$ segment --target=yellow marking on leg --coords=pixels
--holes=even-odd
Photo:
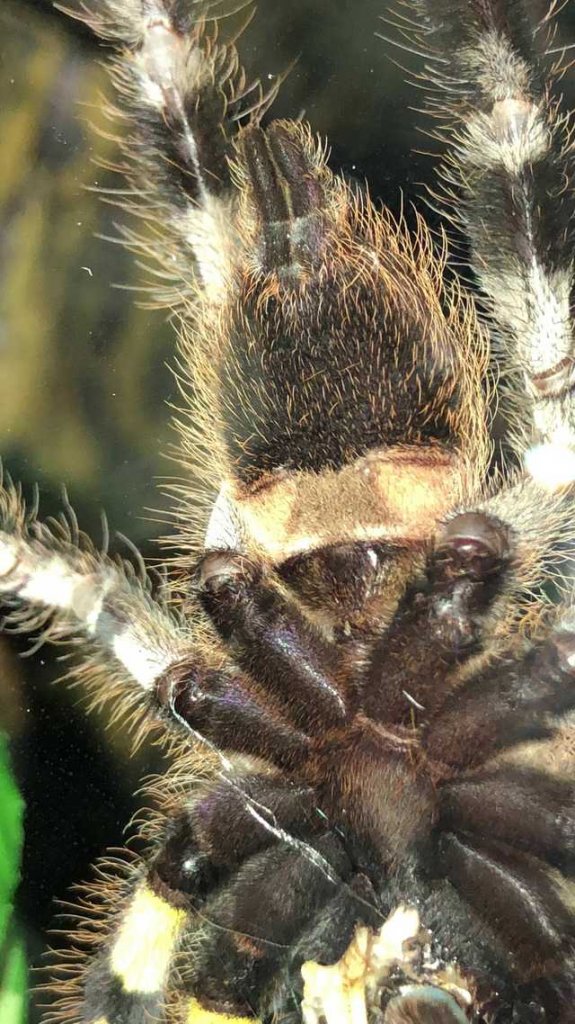
[[[252,1018],[232,1016],[204,1009],[196,999],[192,999],[189,1004],[186,1020],[186,1024],[257,1024],[256,1019]]]
[[[101,1016],[91,1023],[94,1024],[109,1024],[109,1022],[108,1018]]]
[[[146,994],[161,992],[165,986],[172,958],[187,916],[184,910],[174,908],[170,904],[153,893],[144,883],[136,891],[124,917],[113,945],[110,956],[111,970],[119,979],[125,992],[136,992]]]

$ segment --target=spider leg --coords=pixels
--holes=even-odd
[[[543,979],[556,976],[569,979],[571,1000],[575,994],[575,982],[573,954],[574,930],[573,914],[560,897],[559,891],[540,862],[489,839],[464,839],[446,832],[439,839],[439,863],[449,879],[482,920],[490,926],[513,953],[517,965],[524,978]]]
[[[203,17],[193,5],[171,0],[138,0],[126,4],[113,0],[100,0],[92,6],[68,12],[86,23],[99,36],[116,44],[119,51],[111,69],[121,106],[108,111],[111,120],[123,122],[117,140],[125,158],[121,169],[131,189],[131,197],[121,200],[122,207],[150,224],[154,238],[131,231],[123,232],[127,246],[155,264],[156,288],[160,301],[180,309],[189,299],[218,306],[224,299],[231,272],[231,256],[238,245],[233,216],[236,194],[229,161],[241,111],[248,105],[256,122],[277,92],[277,82],[265,96],[258,82],[248,85],[235,48],[218,40],[217,15]],[[194,266],[199,274],[200,289],[194,281]]]
[[[262,994],[286,959],[293,944],[351,875],[351,866],[339,840],[332,832],[306,841],[305,846],[277,845],[264,850],[247,860],[231,878],[202,908],[203,925],[199,938],[197,955],[194,959],[187,982],[200,1002],[221,1012],[256,1014]]]
[[[552,76],[562,68],[547,69],[545,59],[536,49],[538,37],[527,0],[412,0],[423,16],[418,33],[433,62],[433,82],[438,92],[427,101],[432,115],[448,121],[450,138],[455,140],[443,171],[448,202],[452,201],[470,243],[472,267],[486,296],[490,314],[495,325],[499,359],[511,409],[511,445],[541,485],[553,487],[575,479],[575,407],[572,397],[575,380],[575,351],[571,321],[570,294],[572,286],[574,202],[572,184],[573,151],[568,117],[562,115],[551,95]]]
[[[196,635],[152,594],[146,576],[137,576],[132,567],[99,554],[86,539],[62,523],[45,524],[28,520],[18,493],[8,482],[0,492],[0,596],[8,608],[5,626],[15,630],[39,629],[43,638],[69,642],[83,632],[94,648],[78,669],[96,701],[119,698],[127,709],[134,702],[154,711],[170,727],[179,726],[200,736],[218,748],[269,758],[272,763],[284,766],[296,763],[306,752],[306,738],[266,704],[261,693],[241,674],[210,667]]]
[[[190,643],[181,624],[159,601],[152,598],[150,583],[143,574],[139,576],[130,564],[114,560],[97,552],[86,537],[78,533],[76,523],[63,520],[43,524],[27,514],[18,492],[7,480],[3,486],[0,478],[0,595],[10,608],[5,621],[8,627],[17,630],[40,629],[47,639],[68,639],[80,632],[85,634],[126,683],[134,685],[143,693],[149,693],[158,679],[168,666],[182,657]]]
[[[504,591],[512,557],[512,543],[507,526],[481,509],[455,515],[440,531],[427,560],[424,577],[408,588],[389,628],[373,647],[364,677],[361,706],[369,718],[383,722],[411,721],[416,709],[431,714],[442,696],[444,675],[480,651],[488,633],[489,620]]]
[[[454,511],[438,530],[425,562],[424,573],[408,587],[388,629],[372,647],[364,674],[362,702],[366,715],[379,721],[410,722],[423,711],[428,719],[436,713],[447,689],[458,682],[456,670],[473,656],[486,651],[512,628],[519,608],[533,603],[531,589],[540,583],[543,567],[551,551],[572,536],[572,514],[558,493],[544,491],[530,478],[512,478],[507,485],[477,504]],[[451,671],[453,680],[445,679]]]
[[[128,1021],[132,1024],[145,1024],[152,1019],[162,1024],[167,1020],[165,996],[171,973],[173,959],[185,935],[188,918],[187,908],[173,904],[154,893],[142,878],[122,908],[123,912],[114,926],[106,944],[75,982],[80,989],[74,1010],[82,1022],[102,1021],[111,1023]]]
[[[328,890],[340,881],[339,869],[348,869],[337,839],[326,838],[326,819],[317,812],[312,790],[289,784],[279,777],[236,772],[195,794],[166,824],[163,833],[118,918],[82,980],[86,1019],[130,1020],[131,1024],[140,1024],[150,1018],[164,1020],[166,990],[173,989],[182,997],[182,980],[171,976],[178,949],[192,944],[200,949],[199,957],[207,956],[197,939],[198,930],[212,935],[211,956],[218,960],[222,952],[221,928],[224,932],[225,948],[218,972],[230,972],[227,989],[242,985],[242,973],[234,974],[239,962],[250,950],[245,934],[253,924],[252,890],[259,870],[252,871],[247,882],[242,867],[253,860],[280,866],[285,863],[284,850],[292,860],[311,861],[313,868],[304,865],[298,870],[316,887],[315,873],[324,878]],[[256,929],[265,916],[268,928],[275,928],[265,898]],[[233,904],[225,922],[218,919],[226,914],[217,909],[230,898]],[[202,989],[193,982],[191,988],[195,998],[202,994]],[[276,892],[278,880],[272,875],[268,880]],[[294,916],[293,910],[285,906],[285,916]],[[276,954],[282,943],[271,943]],[[190,990],[190,978],[185,974],[186,988]]]
[[[574,663],[575,659],[575,636],[569,628],[569,612],[566,612],[564,629],[557,628],[548,640],[533,647],[519,657],[516,652],[500,655],[452,693],[424,730],[422,744],[438,770],[447,774],[477,766],[499,751],[531,738],[549,736],[553,730],[553,718],[575,707]]]
[[[440,791],[440,823],[444,830],[470,836],[472,843],[476,837],[487,836],[528,852],[548,863],[560,867],[563,872],[571,874],[575,873],[575,788],[571,782],[537,771],[507,766],[466,776],[442,787]]]
[[[259,681],[285,711],[289,719],[298,727],[307,732],[321,731],[344,722],[348,714],[339,655],[336,647],[324,638],[298,609],[294,600],[287,598],[271,578],[264,575],[261,569],[240,555],[228,551],[208,553],[200,564],[199,571],[201,580],[200,599],[235,662]]]
[[[192,897],[197,904],[214,886],[214,877],[221,881],[252,855],[271,845],[302,839],[326,831],[326,817],[318,810],[314,791],[308,786],[291,782],[279,775],[228,771],[220,774],[218,781],[195,793],[181,813],[170,821],[160,847],[150,865],[149,878],[155,889]],[[208,885],[204,887],[201,876],[204,871],[209,874]]]
[[[177,723],[199,735],[215,748],[264,758],[280,768],[294,768],[306,754],[309,744],[306,735],[298,729],[289,725],[281,711],[244,675],[228,670],[210,668],[202,662],[202,656],[191,650],[181,662],[168,668],[155,684],[154,699],[158,712],[168,725]]]

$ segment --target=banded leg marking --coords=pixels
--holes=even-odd
[[[447,200],[454,203],[472,247],[471,264],[488,298],[490,311],[503,343],[498,357],[505,375],[512,423],[511,444],[535,479],[550,490],[575,480],[575,353],[570,304],[572,283],[575,210],[572,187],[573,153],[568,122],[550,96],[551,74],[534,45],[533,13],[526,1],[511,4],[506,0],[413,0],[422,15],[419,41],[441,60],[431,84],[428,106],[433,115],[449,121],[448,136],[452,146],[443,171]]]
[[[137,578],[133,567],[121,564],[96,552],[85,538],[74,537],[75,528],[66,529],[61,523],[52,527],[38,522],[30,523],[18,494],[8,482],[3,488],[0,480],[0,596],[8,605],[7,626],[15,630],[39,629],[47,639],[71,639],[74,634],[84,633],[112,663],[143,691],[149,691],[158,677],[189,648],[189,641],[176,620],[150,596],[147,580]]]

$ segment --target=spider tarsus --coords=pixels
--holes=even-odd
[[[240,554],[227,550],[211,552],[202,559],[198,567],[197,574],[200,586],[205,593],[213,595],[219,594],[223,591],[229,589],[236,591],[244,585],[256,582],[261,576],[261,569],[251,560]]]
[[[508,557],[510,548],[508,532],[505,526],[484,512],[466,512],[453,517],[444,528],[436,548],[435,562],[444,564],[447,578],[465,575],[472,579],[481,580],[500,571],[503,564]]]

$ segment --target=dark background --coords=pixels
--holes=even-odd
[[[171,439],[165,402],[177,398],[166,364],[174,352],[173,336],[163,314],[136,308],[131,291],[111,286],[138,284],[139,274],[127,253],[96,236],[113,234],[121,213],[101,203],[85,186],[112,182],[93,162],[95,155],[113,157],[113,146],[97,138],[90,122],[100,123],[99,95],[108,83],[97,62],[103,51],[87,32],[40,0],[0,0],[0,449],[6,467],[28,492],[39,483],[43,515],[58,511],[61,485],[66,485],[82,526],[98,539],[100,510],[105,508],[112,528],[130,536],[146,554],[154,555],[153,538],[163,531],[146,509],[164,507],[157,481],[175,470],[162,455]],[[12,735],[15,769],[26,800],[26,843],[19,906],[33,964],[37,964],[54,921],[56,899],[66,899],[71,885],[89,876],[89,866],[108,846],[122,846],[123,829],[139,802],[134,793],[141,775],[157,767],[157,754],[145,749],[132,759],[123,729],[105,731],[105,716],[84,711],[81,695],[56,682],[64,670],[48,647],[23,662],[18,656],[30,643],[10,638],[0,644],[0,724]],[[361,181],[367,178],[373,195],[398,211],[424,194],[423,183],[433,181],[433,160],[412,151],[433,145],[417,128],[426,127],[423,117],[409,110],[422,100],[390,58],[417,69],[417,61],[374,37],[391,31],[377,19],[385,12],[385,0],[259,0],[258,11],[239,48],[249,71],[266,79],[297,60],[272,111],[277,116],[297,116],[303,111],[317,131],[331,140],[331,166]],[[574,4],[567,5],[560,20],[560,39],[575,40]],[[564,79],[566,96],[575,99],[575,74]]]

